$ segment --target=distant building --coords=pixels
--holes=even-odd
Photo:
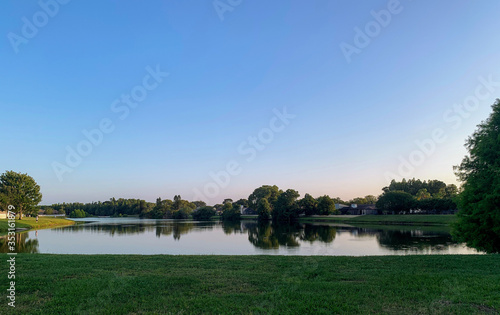
[[[375,215],[379,214],[379,210],[377,209],[375,205],[362,205],[357,208],[361,210],[361,215]]]
[[[343,204],[335,204],[335,209],[338,210],[342,209],[343,208],[348,208],[348,206]]]
[[[374,215],[379,214],[379,211],[374,204],[363,205],[351,204],[351,206],[345,206],[339,209],[342,215]]]

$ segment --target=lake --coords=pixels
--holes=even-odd
[[[355,226],[343,224],[317,223],[299,223],[287,225],[260,224],[255,221],[242,221],[237,223],[155,220],[132,218],[87,218],[74,220],[79,224],[71,226],[18,233],[16,234],[17,252],[65,254],[127,254],[218,255],[320,255],[343,256],[430,254],[480,254],[476,250],[453,241],[447,227],[379,226]],[[0,252],[8,252],[5,236],[0,241]]]

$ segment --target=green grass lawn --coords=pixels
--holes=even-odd
[[[320,221],[338,222],[347,223],[362,223],[385,224],[393,224],[402,225],[406,224],[413,225],[448,225],[456,221],[457,217],[454,215],[363,215],[354,217],[346,216],[310,217],[304,217],[299,220],[304,222],[309,221],[321,222]]]
[[[350,257],[246,256],[173,256],[75,255],[19,254],[16,258],[16,307],[13,313],[28,314],[215,314],[223,313],[244,314],[426,314],[498,314],[500,310],[500,255],[459,256],[406,256]],[[7,274],[6,254],[2,260],[3,272]],[[5,297],[0,312],[6,314],[7,302]],[[3,281],[3,291],[7,289],[7,281]]]
[[[39,229],[51,228],[59,226],[63,226],[75,224],[76,222],[62,218],[46,217],[41,217],[40,215],[38,222],[36,222],[36,218],[32,217],[25,217],[21,220],[16,220],[16,228]],[[0,219],[0,235],[5,235],[8,230],[8,219]]]

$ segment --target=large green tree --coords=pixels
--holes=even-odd
[[[426,188],[422,188],[417,192],[416,196],[415,196],[417,200],[429,199],[431,198],[431,194],[428,192]]]
[[[246,199],[240,199],[235,202],[233,203],[235,204],[243,206],[244,208],[248,208],[249,204],[248,200]]]
[[[193,212],[192,216],[194,220],[203,221],[209,221],[216,213],[213,207],[208,206],[204,206]]]
[[[372,205],[376,203],[378,199],[377,198],[376,196],[372,195],[368,195],[363,198],[366,200],[367,204],[372,204]]]
[[[358,197],[353,199],[348,202],[349,204],[368,205],[372,205],[376,203],[378,199],[378,198],[372,195],[368,195],[364,197]],[[336,203],[338,203],[337,201]]]
[[[305,194],[304,198],[302,198],[299,202],[300,208],[301,206],[302,211],[304,211],[305,215],[309,216],[310,215],[314,215],[318,214],[318,201],[315,199],[309,194]]]
[[[0,175],[0,193],[3,205],[11,205],[16,208],[12,211],[19,215],[19,219],[22,219],[23,212],[30,214],[38,214],[38,205],[42,199],[42,195],[40,192],[40,187],[32,177],[27,174],[18,173],[13,171],[8,171]]]
[[[466,142],[466,147],[469,153],[463,160],[461,164],[455,167],[456,174],[463,184],[459,200],[459,220],[455,227],[454,234],[458,239],[465,241],[468,245],[487,252],[500,252],[500,102],[498,98],[492,107],[494,111],[487,120],[481,123],[473,134]]]
[[[193,204],[197,207],[195,208],[199,208],[206,207],[207,206],[206,202],[202,201],[193,201],[192,204]]]
[[[410,210],[414,203],[414,197],[408,193],[400,191],[388,191],[383,194],[376,203],[376,207],[381,210],[390,212],[399,213]]]
[[[267,199],[265,198],[263,198],[259,200],[256,210],[258,214],[258,220],[260,221],[264,221],[269,220],[271,213],[271,207]]]
[[[427,199],[415,200],[413,209],[418,209],[426,211],[431,211],[437,213],[441,213],[453,210],[453,211],[457,209],[456,203],[451,199],[428,198]]]
[[[404,179],[400,182],[392,180],[389,186],[383,188],[383,192],[396,191],[401,191],[406,192],[412,195],[412,196],[416,196],[421,189],[426,189],[429,194],[433,197],[444,198],[447,185],[444,182],[437,180],[422,181],[418,179],[413,178],[408,180]]]
[[[317,208],[319,216],[320,215],[329,215],[334,213],[336,209],[335,208],[335,203],[333,199],[326,195],[325,196],[319,197],[318,200],[318,204]]]
[[[298,192],[292,189],[289,189],[284,192],[280,194],[276,202],[272,211],[272,217],[273,221],[287,221],[289,222],[297,219],[301,210],[298,204],[297,199],[300,195]]]
[[[188,219],[191,214],[193,211],[193,209],[192,208],[184,207],[183,208],[173,211],[172,216],[173,219],[178,220],[183,220]]]
[[[241,219],[240,205],[234,205],[229,202],[227,202],[223,205],[221,219],[224,221],[237,221]]]
[[[161,198],[157,198],[156,203],[153,209],[148,213],[147,217],[150,218],[158,219],[169,218],[171,217],[173,212],[172,210],[172,206],[173,202],[170,200],[162,200]]]
[[[458,193],[458,189],[456,185],[452,184],[449,184],[445,189],[445,198],[452,199],[457,197]]]
[[[264,198],[268,200],[272,208],[274,204],[277,201],[278,197],[282,192],[276,185],[271,186],[269,185],[264,185],[254,190],[254,192],[249,196],[248,200],[249,206],[255,209],[256,209],[260,199]]]

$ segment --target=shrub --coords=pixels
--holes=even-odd
[[[182,208],[178,210],[173,212],[172,218],[176,220],[189,219],[189,216],[192,211],[190,208]]]
[[[205,206],[200,208],[192,214],[193,219],[196,220],[203,221],[207,221],[211,219],[215,214],[216,213],[213,207],[207,206]]]
[[[73,210],[70,214],[70,218],[83,218],[87,216],[87,213],[84,211],[80,209],[76,209],[78,210]]]
[[[241,219],[241,213],[238,205],[233,206],[231,203],[226,203],[225,205],[224,203],[223,211],[221,217],[223,221],[237,221]]]

